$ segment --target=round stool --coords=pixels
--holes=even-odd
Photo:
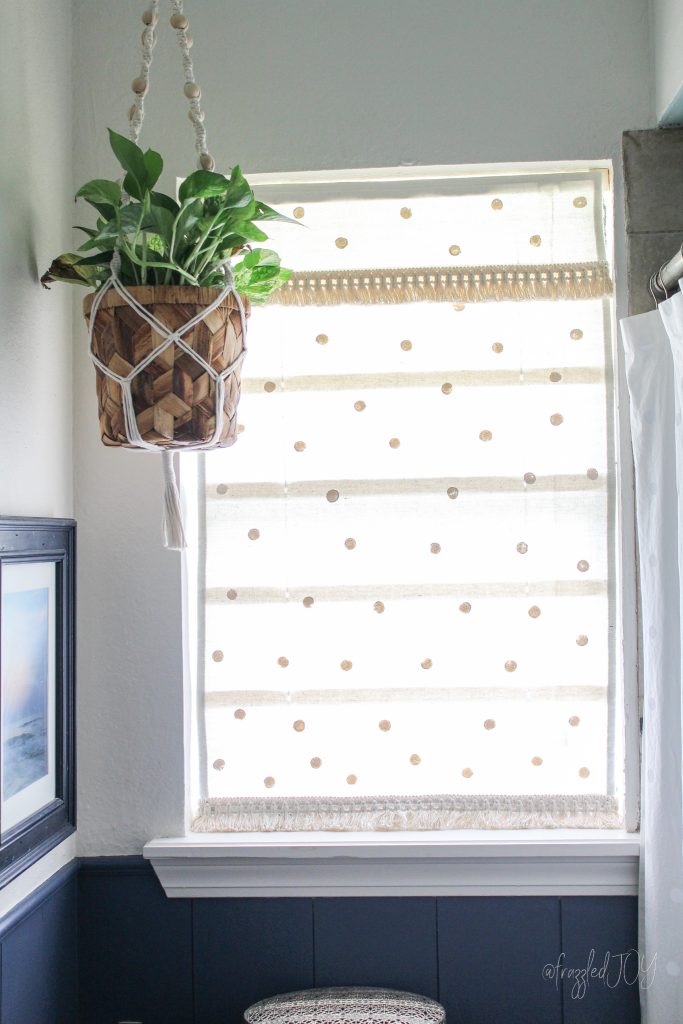
[[[259,1001],[245,1011],[244,1018],[247,1024],[445,1024],[445,1010],[439,1003],[429,998],[402,991],[364,987],[336,987],[305,990],[276,996]]]

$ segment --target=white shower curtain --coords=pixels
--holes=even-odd
[[[683,405],[683,296],[680,292],[651,312],[628,318],[621,323],[631,407],[631,421],[635,471],[641,596],[644,693],[642,743],[640,910],[639,948],[644,967],[657,959],[641,984],[643,1024],[678,1024],[683,1021],[683,788],[681,635],[683,620],[683,435],[681,412]]]

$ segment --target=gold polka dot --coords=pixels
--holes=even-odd
[[[245,430],[245,425],[243,424],[238,424],[237,427],[237,433],[240,434],[244,432]]]
[[[576,328],[570,331],[570,338],[573,340],[581,340],[583,337],[583,330]]]
[[[576,644],[581,647],[583,647],[587,645],[589,641],[587,636],[582,634],[576,637]]]
[[[234,589],[230,589],[226,592],[226,596],[228,600],[235,600],[237,597],[237,593]]]
[[[494,198],[491,203],[492,210],[499,210],[503,208],[503,204],[502,200],[498,198]]]
[[[366,407],[366,403],[361,400],[354,402],[354,409],[359,412],[364,411]]]
[[[225,484],[221,484],[217,485],[216,490],[218,494],[223,495],[227,493],[228,489],[227,485]]]
[[[289,663],[288,657],[282,656],[278,658],[278,665],[283,668],[284,668],[288,667]]]
[[[429,658],[425,658],[421,663],[421,665],[422,669],[427,670],[431,669],[433,664],[431,659]]]
[[[430,550],[432,554],[437,554],[441,552],[441,546],[438,542],[433,542],[430,546]]]
[[[385,604],[381,601],[376,601],[373,605],[373,609],[376,613],[381,614],[385,611]]]
[[[303,207],[298,206],[293,209],[293,216],[297,219],[303,218],[305,212]]]
[[[421,757],[417,754],[412,754],[409,759],[411,764],[412,765],[416,766],[420,764],[421,762]]]
[[[347,776],[346,781],[348,785],[355,785],[357,781],[357,777],[355,774],[351,774]]]
[[[238,720],[243,720],[246,716],[246,712],[243,708],[239,708],[234,711],[234,718]]]
[[[454,311],[459,312],[460,312],[464,311],[466,307],[464,303],[457,303],[453,305],[453,307]]]
[[[586,767],[581,767],[578,772],[579,776],[582,778],[587,778],[590,774],[590,770]]]
[[[269,776],[264,779],[264,786],[267,788],[273,788],[275,784],[275,779],[271,776]]]
[[[461,254],[461,249],[458,245],[454,244],[449,247],[449,253],[453,256],[457,256]]]
[[[305,722],[302,720],[296,720],[293,724],[294,731],[301,732],[305,731]]]
[[[220,650],[213,650],[212,657],[213,661],[218,663],[222,662],[224,658],[224,653]]]
[[[213,768],[218,771],[222,771],[225,766],[225,759],[220,758],[213,761]]]
[[[310,764],[313,769],[317,769],[321,767],[322,761],[320,757],[314,757],[310,760]]]
[[[303,441],[297,441],[294,445],[295,451],[299,452],[303,452],[306,448],[306,443]]]
[[[504,668],[507,672],[511,673],[517,670],[517,663],[513,660],[509,660],[505,662]]]
[[[531,762],[534,766],[538,766],[542,765],[543,761],[542,757],[537,756],[533,756],[535,757],[532,757]]]
[[[535,484],[537,479],[535,474],[532,472],[528,472],[524,474],[524,482],[529,485]]]
[[[302,604],[306,608],[311,608],[314,604],[314,598],[311,596],[307,596],[303,598]]]
[[[343,660],[340,664],[341,669],[344,671],[350,671],[352,668],[352,662],[348,660]]]
[[[589,564],[587,560],[581,559],[577,564],[577,569],[581,572],[586,572],[589,568]]]
[[[379,722],[379,730],[386,732],[390,731],[391,727],[391,721],[384,719]]]
[[[248,538],[251,540],[258,540],[260,537],[260,532],[257,528],[253,528],[248,531]]]
[[[406,339],[406,340],[401,341],[400,346],[403,351],[409,351],[413,348],[411,340]]]
[[[407,207],[402,207],[400,210],[400,216],[404,219],[410,219],[412,215],[411,209]]]
[[[560,382],[562,379],[562,374],[557,371],[552,371],[549,375],[549,380],[554,383]]]
[[[441,385],[441,390],[444,395],[449,395],[452,393],[453,387],[452,383],[446,382]]]
[[[586,207],[587,203],[586,197],[582,196],[578,196],[574,198],[573,203],[574,207],[578,208],[582,208]]]
[[[468,779],[472,777],[473,776],[473,772],[471,768],[467,767],[463,769],[461,773],[463,777]]]
[[[333,503],[337,501],[339,497],[339,492],[335,489],[330,489],[326,494],[326,498],[328,502]]]
[[[347,538],[344,543],[345,543],[345,547],[349,550],[355,549],[356,545],[356,540],[353,538]]]
[[[325,333],[321,333],[316,336],[316,342],[320,345],[324,345],[328,344],[329,338]]]
[[[489,430],[482,430],[479,435],[479,439],[484,442],[492,441],[492,432]]]
[[[400,444],[400,439],[396,438],[391,438],[389,442],[389,446],[393,449],[395,449],[399,448]]]
[[[589,479],[593,481],[598,479],[599,475],[597,469],[593,468],[589,468],[586,474]]]
[[[335,240],[335,244],[337,248],[341,249],[345,249],[348,244],[348,239],[342,236],[340,236]]]
[[[453,500],[457,498],[459,494],[458,488],[454,486],[448,487],[446,492],[448,497]]]
[[[537,605],[533,605],[528,609],[528,613],[529,617],[535,619],[541,616],[541,609]]]
[[[499,354],[503,352],[504,348],[503,344],[500,342],[494,342],[491,347],[494,353]]]
[[[516,546],[517,552],[521,554],[526,554],[528,550],[528,546],[526,542],[519,542]]]
[[[535,234],[530,237],[529,242],[532,246],[537,247],[541,245],[542,240],[540,235]]]
[[[579,725],[580,721],[580,720],[579,716],[573,715],[575,716],[571,716],[568,720],[569,724],[573,727],[577,727]]]
[[[494,719],[488,719],[484,721],[483,725],[486,730],[490,730],[494,729],[496,724]]]
[[[555,413],[550,416],[550,422],[553,426],[557,426],[563,424],[563,416],[559,413]]]
[[[272,381],[266,381],[263,386],[263,390],[268,393],[271,393],[275,391],[277,385]]]
[[[459,606],[460,612],[464,614],[470,614],[472,606],[470,602],[462,602]]]

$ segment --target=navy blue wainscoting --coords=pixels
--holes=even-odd
[[[285,899],[166,899],[150,867],[139,858],[111,858],[80,861],[79,899],[80,1024],[115,1024],[125,1020],[146,1024],[240,1024],[245,1006],[272,994],[319,985],[384,985],[423,993],[445,1004],[449,1024],[639,1024],[638,991],[632,971],[620,979],[618,957],[637,947],[636,899],[631,897],[524,897]],[[607,978],[594,978],[585,989],[557,971],[581,971],[592,952],[596,970],[612,955]]]
[[[75,861],[54,875],[0,921],[0,1021],[4,1024],[75,1024],[78,1018],[77,935],[77,865]]]

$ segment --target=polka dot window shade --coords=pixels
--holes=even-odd
[[[422,829],[469,827],[619,827],[621,820],[619,677],[616,660],[614,465],[609,266],[604,256],[602,178],[588,174],[447,183],[376,182],[361,197],[304,183],[263,195],[308,226],[278,231],[277,246],[303,283],[253,317],[240,416],[244,427],[234,449],[204,454],[200,497],[200,548],[203,552],[199,668],[204,789],[193,828],[199,831]],[[454,277],[441,297],[401,285],[395,272],[372,284],[377,267],[411,268],[427,279],[438,264],[496,269],[498,284],[476,295]],[[345,295],[332,278],[348,271]]]

